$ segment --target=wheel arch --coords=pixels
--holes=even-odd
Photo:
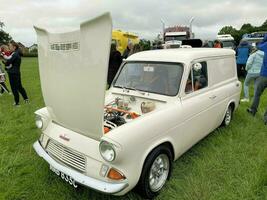
[[[169,140],[165,139],[167,140],[162,140],[154,144],[154,145],[147,149],[146,154],[145,152],[144,156],[142,160],[142,163],[141,172],[138,179],[139,180],[143,171],[145,163],[147,160],[149,156],[154,150],[160,146],[165,146],[169,148],[171,152],[172,156],[171,161],[174,161],[175,157],[175,151],[173,143]]]
[[[232,107],[232,111],[234,111],[236,108],[236,104],[234,100],[233,100],[229,102],[228,107],[231,106]]]
[[[225,106],[224,115],[223,115],[224,117],[226,113],[229,106],[233,107],[232,108],[232,111],[235,111],[237,107],[236,102],[234,99],[231,99],[228,103],[226,107]]]
[[[220,124],[219,127],[224,126],[222,124],[224,120],[228,107],[231,106],[232,108],[232,114],[234,112],[237,107],[236,103],[237,102],[233,99],[229,101],[224,111],[224,113]]]
[[[153,151],[160,146],[166,146],[171,150],[172,156],[172,161],[174,160],[175,156],[175,152],[174,147],[171,141],[169,140],[163,140],[165,141],[161,141],[156,143],[152,146],[149,148],[148,149],[145,154],[143,161],[143,166],[147,158],[151,153]]]

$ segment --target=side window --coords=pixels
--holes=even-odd
[[[192,65],[187,81],[185,91],[186,94],[199,90],[208,86],[208,80],[207,63],[205,62],[199,62],[201,63],[196,63]]]

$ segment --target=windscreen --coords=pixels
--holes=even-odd
[[[243,39],[239,42],[244,41],[248,42],[249,46],[250,45],[254,44],[252,43],[256,44],[260,42],[262,42],[263,38],[257,38],[259,39],[255,38],[251,39],[252,38],[245,38],[247,39]]]
[[[188,39],[187,38],[187,36],[185,35],[182,35],[178,36],[165,36],[165,41],[171,41],[176,40],[180,41]]]
[[[223,47],[234,47],[235,46],[234,41],[222,41],[223,45]]]
[[[130,62],[125,64],[122,68],[113,85],[115,87],[147,92],[152,93],[160,94],[170,96],[174,96],[178,93],[180,85],[182,75],[183,71],[183,65],[180,63],[161,63],[145,62],[147,63],[139,62]]]

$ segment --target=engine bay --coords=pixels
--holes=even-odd
[[[104,133],[107,133],[113,129],[129,122],[139,117],[144,114],[148,113],[154,110],[155,110],[156,106],[155,102],[151,101],[140,100],[133,96],[129,96],[127,97],[124,96],[120,97],[116,97],[111,101],[104,107]]]

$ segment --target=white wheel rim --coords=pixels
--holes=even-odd
[[[160,154],[154,161],[150,169],[149,176],[149,183],[150,189],[154,192],[156,192],[160,190],[164,185],[167,179],[169,172],[169,159],[167,155],[165,154]]]
[[[225,124],[226,126],[230,124],[232,112],[230,107],[229,106],[226,112],[225,119]]]

